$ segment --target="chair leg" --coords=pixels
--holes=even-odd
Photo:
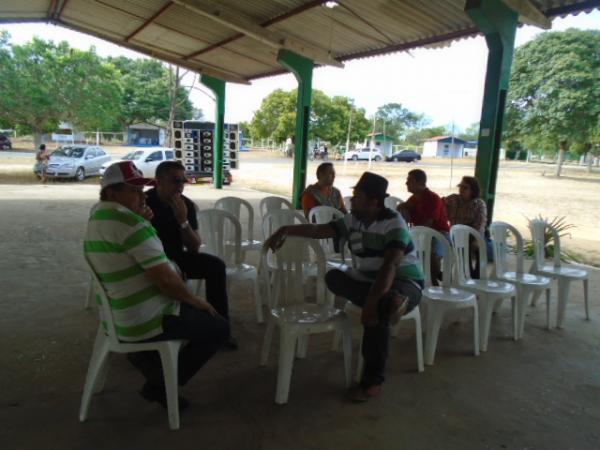
[[[557,320],[557,328],[562,328],[565,312],[569,294],[570,284],[570,280],[564,277],[559,277],[558,282],[558,297]]]
[[[263,323],[264,321],[262,306],[262,299],[260,293],[258,275],[251,280],[253,284],[254,295],[256,315],[258,323]]]
[[[352,374],[351,376],[352,368],[352,326],[350,320],[346,319],[342,324],[343,346],[344,367],[345,381],[345,386],[350,387],[352,379]]]
[[[494,302],[489,301],[486,297],[482,296],[481,298],[482,300],[479,305],[480,309],[479,313],[480,313],[479,319],[480,327],[480,349],[482,352],[487,351],[492,315],[494,310]]]
[[[590,320],[589,304],[589,300],[588,293],[589,295],[588,285],[588,279],[584,279],[583,281],[584,295],[584,302],[585,308],[586,320]]]
[[[272,320],[268,320],[267,327],[265,334],[261,351],[260,364],[262,366],[266,366],[268,362],[268,359],[270,351],[272,336],[274,330],[275,324]]]
[[[94,301],[95,301],[95,291],[92,279],[90,278],[87,295],[85,300],[84,303],[84,309],[89,309]]]
[[[92,396],[95,390],[98,379],[107,361],[109,352],[109,343],[108,338],[104,333],[100,324],[95,340],[91,358],[89,364],[80,407],[79,418],[82,423],[87,419],[87,417]]]
[[[526,309],[526,305],[528,304],[530,296],[537,292],[536,290],[532,290],[531,286],[521,285],[517,285],[517,309],[518,339],[523,338]]]
[[[297,334],[293,331],[284,326],[280,328],[281,335],[280,340],[279,361],[275,403],[280,404],[284,404],[288,401],[291,377],[293,366],[296,342],[298,338]]]
[[[417,356],[418,372],[424,372],[424,366],[423,343],[423,337],[422,333],[421,318],[419,313],[415,317],[415,328],[416,348]]]
[[[530,306],[536,306],[538,300],[541,295],[541,292],[539,291],[535,291],[531,299]]]
[[[511,313],[512,317],[513,333],[513,340],[518,340],[518,319],[519,313],[517,301],[518,297],[518,293],[517,296],[511,297]]]
[[[480,341],[479,318],[479,313],[477,301],[473,302],[473,332],[474,354],[475,356],[479,356],[480,350]]]
[[[340,348],[341,334],[338,329],[334,333],[334,337],[333,337],[331,349],[332,351],[336,351]]]
[[[163,370],[168,410],[168,417],[170,429],[175,430],[179,429],[180,425],[178,398],[178,356],[180,344],[173,342],[165,342],[165,346],[159,351]]]
[[[307,351],[309,339],[309,335],[307,334],[303,334],[298,337],[298,341],[296,354],[297,358],[301,359],[305,359],[307,355]]]
[[[549,330],[551,329],[550,316],[551,295],[551,289],[549,288],[547,289],[546,290],[546,321],[547,329]]]
[[[431,302],[428,307],[427,320],[427,331],[425,339],[425,364],[429,365],[433,365],[434,361],[441,324],[444,316],[445,310],[441,305],[436,305]]]

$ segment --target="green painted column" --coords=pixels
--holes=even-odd
[[[465,11],[484,34],[489,51],[488,58],[476,162],[475,174],[481,185],[482,198],[486,201],[488,212],[488,223],[492,221],[503,123],[506,99],[509,83],[511,67],[514,49],[514,41],[517,24],[518,13],[510,9],[500,0],[468,0],[465,7]]]
[[[213,170],[213,179],[215,188],[222,189],[223,181],[223,153],[224,131],[225,94],[225,81],[205,75],[201,75],[200,79],[201,83],[212,91],[216,99],[214,143]]]
[[[300,198],[305,187],[306,181],[308,146],[308,134],[310,115],[310,110],[312,91],[312,74],[314,65],[313,61],[286,50],[280,50],[278,57],[278,62],[285,68],[294,74],[298,82],[297,108],[296,121],[293,186],[293,193],[292,202],[294,207],[298,209],[301,207]]]

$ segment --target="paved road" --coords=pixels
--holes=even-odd
[[[4,157],[15,158],[26,158],[30,159],[35,156],[35,152],[33,151],[29,152],[25,152],[7,151],[2,150],[1,152],[0,150],[0,156]]]

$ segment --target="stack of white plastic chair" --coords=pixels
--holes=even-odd
[[[460,309],[473,309],[473,336],[474,354],[479,356],[479,322],[478,307],[475,294],[458,288],[452,284],[452,269],[454,256],[448,240],[440,233],[428,227],[417,226],[410,229],[411,238],[422,266],[425,277],[425,288],[422,292],[422,302],[427,313],[426,324],[425,353],[425,363],[433,366],[440,329],[445,315],[448,311]],[[433,286],[431,282],[431,253],[432,241],[435,237],[444,248],[443,268],[443,280],[441,286]]]
[[[242,260],[246,260],[246,253],[249,251],[260,251],[262,247],[262,241],[254,239],[254,211],[252,205],[247,201],[238,197],[229,196],[220,199],[215,202],[215,208],[224,210],[234,215],[241,224],[242,206],[246,211],[248,222],[246,238],[242,235],[241,247],[242,253]]]
[[[269,196],[262,199],[259,204],[259,208],[262,220],[268,213],[284,209],[294,210],[293,205],[286,199],[281,197],[275,196]]]
[[[534,248],[534,262],[531,272],[537,274],[550,277],[557,280],[558,288],[557,327],[562,328],[566,308],[566,304],[569,298],[570,282],[579,280],[583,282],[585,311],[586,319],[590,320],[589,307],[588,272],[583,269],[573,265],[563,264],[560,258],[561,253],[560,246],[560,236],[556,229],[543,220],[532,220],[530,224]],[[554,245],[554,256],[551,264],[545,263],[545,232],[547,228],[552,233]]]
[[[261,354],[260,364],[264,366],[268,361],[274,327],[280,328],[279,363],[275,403],[285,404],[288,400],[292,369],[295,355],[305,358],[309,334],[337,331],[343,335],[345,384],[348,388],[351,380],[351,325],[345,313],[333,306],[333,296],[329,295],[324,281],[325,273],[325,257],[322,249],[317,241],[308,238],[288,237],[281,248],[273,254],[278,269],[275,273],[274,285],[272,294],[273,304],[269,316]],[[305,267],[310,263],[317,266],[316,291],[316,303],[306,303]],[[266,257],[270,251],[265,245],[262,254]]]
[[[384,203],[385,207],[391,209],[395,211],[398,206],[404,202],[403,200],[397,197],[393,196],[389,196],[385,198]]]
[[[263,314],[258,282],[258,272],[256,267],[243,262],[241,252],[241,225],[235,216],[228,212],[218,209],[206,209],[198,212],[197,216],[205,245],[204,251],[220,258],[226,263],[226,269],[227,283],[229,286],[232,282],[248,280],[252,283],[253,292],[255,303],[256,315],[258,323],[263,322]],[[232,240],[226,239],[226,228],[230,226],[233,230]]]
[[[512,302],[513,322],[513,338],[518,339],[515,298],[516,290],[512,284],[502,281],[489,279],[487,265],[487,252],[486,245],[480,233],[473,228],[465,225],[454,225],[450,231],[457,264],[458,286],[462,289],[472,292],[477,295],[479,312],[480,346],[480,351],[487,351],[492,316],[495,306],[505,298],[510,298]],[[471,279],[470,274],[470,240],[474,240],[478,244],[480,268],[479,279]]]
[[[490,231],[493,242],[495,269],[494,274],[496,278],[514,284],[517,290],[517,300],[516,304],[517,314],[517,338],[522,338],[524,329],[525,315],[526,306],[531,295],[537,292],[546,291],[546,315],[547,329],[550,329],[550,293],[551,279],[540,275],[524,273],[524,255],[523,238],[516,228],[509,224],[504,222],[493,222],[490,227]],[[508,247],[507,240],[510,231],[516,242],[516,252],[517,262],[516,271],[508,271],[507,263]]]
[[[119,341],[115,329],[112,313],[107,295],[97,276],[86,259],[92,278],[93,288],[100,302],[101,310],[101,321],[99,325],[85,381],[79,415],[80,422],[84,422],[87,418],[91,401],[92,395],[102,391],[108,368],[108,358],[110,352],[121,353],[131,353],[145,351],[158,351],[161,359],[166,392],[169,424],[171,429],[180,429],[178,397],[178,361],[179,351],[185,340],[174,340],[139,343],[124,343]]]

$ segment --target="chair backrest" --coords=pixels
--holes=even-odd
[[[247,239],[251,240],[254,239],[254,211],[252,205],[247,201],[241,198],[232,196],[228,196],[217,200],[214,206],[217,209],[221,209],[228,212],[236,217],[241,224],[242,207],[245,208],[248,219],[248,232]]]
[[[291,203],[286,199],[281,197],[275,196],[269,196],[264,198],[260,201],[259,208],[262,218],[264,218],[267,213],[278,210],[284,209],[294,209]]]
[[[495,266],[495,274],[497,278],[501,277],[508,269],[507,259],[508,251],[508,242],[509,233],[512,234],[516,242],[517,260],[517,265],[516,274],[524,274],[524,259],[523,238],[517,229],[513,226],[505,222],[497,221],[490,224],[490,231],[493,247]]]
[[[266,239],[272,235],[278,229],[285,225],[304,224],[308,223],[303,214],[298,211],[291,209],[283,209],[281,210],[276,210],[268,213],[263,217],[262,224],[262,230],[264,239]]]
[[[277,267],[277,272],[275,276],[275,280],[270,297],[273,306],[298,304],[306,301],[307,294],[306,289],[309,284],[306,280],[308,275],[315,275],[314,272],[307,274],[307,269],[316,265],[317,271],[315,279],[316,285],[316,300],[318,304],[328,304],[330,307],[334,297],[329,295],[325,282],[326,264],[325,254],[317,241],[309,238],[291,236],[286,239],[282,247],[274,253],[264,244],[261,257],[274,260]],[[266,283],[268,290],[271,283]]]
[[[197,215],[202,237],[206,246],[205,251],[222,259],[228,266],[237,265],[242,262],[241,251],[241,225],[234,215],[226,211],[219,209],[208,209],[197,212]],[[227,236],[227,227],[233,228],[233,235],[231,240]]]
[[[401,199],[397,197],[393,196],[390,196],[385,198],[384,203],[385,207],[394,210],[396,210],[397,206],[405,202]]]
[[[560,238],[557,230],[544,220],[540,219],[535,219],[530,221],[530,227],[534,248],[534,265],[538,268],[543,266],[545,258],[546,236],[546,229],[549,229],[552,234],[554,243],[554,255],[553,259],[554,267],[558,268],[561,266],[560,253],[561,253],[560,246]]]
[[[121,344],[116,333],[112,312],[106,291],[104,287],[101,283],[90,262],[85,254],[84,257],[92,279],[94,294],[95,299],[100,299],[100,319],[105,332],[108,336],[111,348],[116,349]]]
[[[410,229],[410,234],[417,256],[420,261],[425,277],[425,286],[428,287],[432,285],[431,266],[432,240],[435,238],[444,247],[444,256],[442,262],[443,279],[442,284],[443,287],[450,287],[452,283],[452,269],[454,261],[453,253],[450,244],[445,236],[431,228],[422,226],[415,226]]]
[[[455,254],[458,279],[459,283],[463,283],[470,279],[470,260],[469,255],[470,251],[470,240],[473,239],[477,242],[479,253],[479,259],[480,269],[479,278],[482,280],[488,280],[487,259],[487,250],[486,245],[480,233],[473,228],[466,225],[453,225],[450,230],[450,234]]]
[[[329,206],[316,206],[310,210],[308,218],[308,223],[322,224],[326,224],[344,217],[343,213],[337,209]],[[327,254],[335,253],[334,247],[332,239],[321,239],[320,241],[323,248]]]

